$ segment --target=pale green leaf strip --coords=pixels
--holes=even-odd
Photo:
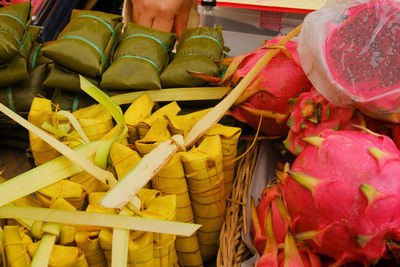
[[[110,97],[101,90],[91,83],[86,79],[83,76],[79,75],[80,79],[81,89],[91,96],[93,98],[107,109],[118,124],[123,125],[125,124],[125,119],[123,115],[123,113],[119,105]]]
[[[128,254],[129,234],[129,230],[127,229],[114,228],[113,231],[112,250],[111,263],[111,267],[125,267],[127,266]]]
[[[40,126],[45,130],[53,134],[58,138],[65,137],[67,137],[78,140],[80,143],[84,143],[85,142],[81,139],[80,139],[75,136],[71,135],[56,128],[48,122],[46,121]]]
[[[175,235],[190,236],[196,232],[202,225],[170,221],[128,216],[99,213],[81,211],[61,210],[31,207],[0,207],[0,218],[19,218],[50,222],[71,225],[85,225],[127,229],[141,231],[162,233]]]
[[[127,135],[128,131],[128,129],[126,125],[122,126],[117,126],[115,127],[119,127],[117,132],[114,134],[117,136],[109,140],[104,140],[102,144],[98,147],[95,157],[94,161],[96,165],[104,169],[108,168],[107,167],[109,154],[111,147],[114,142],[121,142],[123,138]],[[108,181],[108,186],[113,186],[118,181],[115,179],[113,180]]]
[[[107,168],[108,160],[109,153],[112,145],[115,141],[115,139],[110,139],[112,140],[107,140],[105,141],[99,146],[95,156],[94,163],[101,168],[105,169]],[[109,181],[110,185],[112,185],[116,183],[118,181],[114,180],[116,181]]]
[[[64,156],[59,157],[39,166],[17,176],[1,184],[0,185],[0,206],[3,206],[15,200],[39,190],[43,188],[82,171],[80,167],[76,165]],[[76,149],[76,152],[83,157],[87,158],[94,155],[100,142],[94,142],[83,145]]]
[[[75,116],[71,113],[67,111],[63,110],[60,111],[56,113],[65,116],[70,122],[77,132],[82,138],[85,142],[85,143],[89,143],[90,141],[89,139],[83,130],[79,122]]]
[[[218,100],[224,97],[228,92],[232,88],[228,87],[189,87],[187,88],[170,88],[167,90],[163,89],[155,90],[151,90],[132,92],[116,95],[111,97],[114,101],[120,105],[125,104],[131,104],[137,98],[146,93],[154,102],[182,101],[210,100]]]
[[[31,228],[34,222],[35,222],[34,220],[22,219],[18,218],[20,219],[14,219],[19,223],[26,228],[26,229],[31,230]],[[14,203],[8,203],[7,206],[13,207],[15,206]]]
[[[48,266],[49,261],[52,250],[56,241],[56,235],[50,234],[44,234],[41,239],[39,243],[38,247],[33,258],[30,266],[33,267],[39,267]]]

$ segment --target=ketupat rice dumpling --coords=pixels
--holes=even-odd
[[[132,23],[128,23],[121,38],[121,41],[114,55],[113,61],[111,65],[105,72],[102,78],[101,87],[105,89],[121,90],[150,89],[161,89],[160,74],[168,64],[169,59],[169,55],[174,46],[176,38],[175,34],[156,30]]]
[[[42,50],[45,56],[53,60],[55,63],[70,69],[89,76],[93,78],[100,77],[104,71],[109,65],[114,52],[118,44],[117,40],[122,28],[122,16],[96,11],[91,11],[73,10],[69,24],[64,29],[55,41],[51,41],[46,43],[42,46]]]
[[[204,262],[215,258],[218,251],[218,242],[221,228],[225,215],[225,198],[224,185],[223,160],[221,141],[219,134],[204,138],[198,147],[186,152],[180,153],[185,172],[186,177],[193,210],[195,217],[195,222],[202,225],[197,234],[200,247],[200,251]]]
[[[48,123],[51,127],[63,131],[65,128],[64,136],[58,136],[63,142],[72,148],[79,146],[82,142],[79,140],[83,138],[74,127],[68,126],[69,122],[68,118],[53,111],[52,104],[50,100],[42,98],[34,98],[28,117],[29,121],[38,127],[42,128],[44,123]],[[80,109],[72,113],[75,118],[77,119],[87,138],[91,141],[99,140],[113,128],[112,118],[108,111],[103,106],[99,104]],[[39,137],[30,131],[30,143],[31,149],[36,165],[40,165],[54,158],[58,157],[60,153]],[[58,134],[52,134],[57,137]]]
[[[173,60],[164,71],[161,75],[162,88],[181,87],[190,87],[203,85],[207,82],[196,78],[187,73],[187,70],[203,73],[212,76],[219,76],[219,70],[214,62],[222,57],[222,53],[224,49],[224,43],[221,26],[214,28],[207,27],[191,28],[185,29],[181,36],[181,40],[177,48],[177,52]]]

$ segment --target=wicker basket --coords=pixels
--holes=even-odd
[[[243,261],[251,256],[251,254],[246,245],[242,239],[242,230],[243,228],[246,232],[249,227],[246,222],[246,210],[249,188],[251,181],[253,172],[256,164],[258,152],[260,147],[260,142],[257,142],[241,160],[239,161],[237,171],[236,178],[234,182],[231,198],[227,200],[227,207],[225,221],[221,228],[220,241],[220,247],[218,253],[216,265],[219,267],[234,266],[240,266]],[[250,142],[246,145],[250,147]]]

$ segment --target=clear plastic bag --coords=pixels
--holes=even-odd
[[[321,9],[306,16],[303,27],[299,37],[298,50],[302,67],[315,88],[331,102],[341,106],[354,106],[370,116],[387,121],[400,122],[400,0],[328,0],[327,4]]]

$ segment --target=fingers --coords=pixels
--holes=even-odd
[[[185,27],[186,27],[190,11],[190,9],[186,10],[183,10],[175,16],[174,30],[178,37],[179,39],[180,37],[182,32]]]
[[[193,2],[192,0],[162,0],[164,1],[156,0],[130,0],[133,4],[133,12],[132,17],[134,22],[141,25],[152,28],[162,31],[170,32],[173,27],[179,37],[186,26],[189,15]]]
[[[136,4],[135,6],[135,4],[133,5],[132,16],[133,22],[138,24],[139,22],[139,18],[141,13],[143,13],[142,8],[140,5]]]
[[[134,3],[133,10],[133,22],[147,27],[152,27],[153,21],[156,17],[156,15],[151,9],[146,12],[145,7],[146,6],[143,6],[141,2],[136,2],[138,3]]]
[[[152,27],[153,28],[157,30],[168,32],[170,32],[172,29],[174,21],[174,17],[164,16],[166,17],[156,17],[153,22]]]
[[[155,14],[149,13],[141,13],[139,16],[138,24],[151,28],[152,28],[153,22],[156,17]]]

